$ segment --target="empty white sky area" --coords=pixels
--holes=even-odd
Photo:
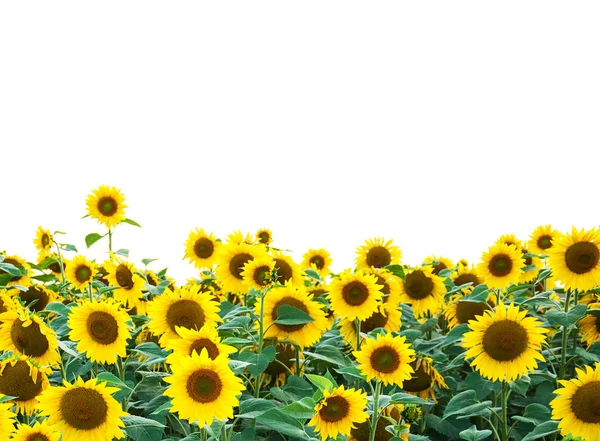
[[[301,1],[158,2],[146,1],[1,2],[0,7],[0,143],[2,175],[0,249],[33,260],[37,257],[33,242],[37,226],[68,233],[59,240],[74,244],[87,258],[106,259],[107,242],[100,242],[86,250],[85,234],[106,231],[92,219],[83,219],[86,196],[101,183],[121,188],[129,207],[125,213],[144,227],[118,226],[114,236],[115,248],[129,248],[131,260],[141,267],[141,258],[159,257],[149,268],[157,270],[167,267],[180,284],[197,272],[183,259],[185,238],[197,226],[224,238],[232,231],[254,232],[262,226],[273,230],[274,246],[290,249],[297,263],[308,248],[326,248],[331,252],[335,272],[353,265],[356,248],[372,237],[391,239],[403,250],[403,263],[416,264],[430,254],[475,260],[502,234],[511,232],[526,240],[537,225],[551,224],[560,230],[596,227],[600,222],[598,197],[600,122],[600,2],[511,1],[495,2]]]

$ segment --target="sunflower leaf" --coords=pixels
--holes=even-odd
[[[160,440],[162,436],[163,431],[166,426],[152,419],[145,418],[131,415],[121,418],[125,424],[125,430],[130,438],[136,441]]]
[[[449,401],[444,411],[443,418],[444,419],[454,415],[477,415],[485,408],[492,405],[492,401],[486,401],[480,402],[478,401],[475,390],[467,390],[456,395]]]
[[[45,311],[50,311],[62,316],[67,316],[71,313],[71,309],[67,306],[62,303],[58,302],[51,302],[46,306]]]
[[[0,271],[4,271],[12,276],[19,277],[23,275],[23,274],[19,268],[10,263],[0,263]]]
[[[235,417],[239,418],[243,418],[254,419],[266,412],[277,407],[274,402],[266,399],[258,398],[250,398],[245,400],[241,401],[239,408],[239,414]]]
[[[303,311],[293,306],[289,305],[281,305],[277,310],[277,319],[273,322],[277,324],[288,325],[297,325],[309,323],[315,321],[310,315]]]
[[[90,233],[85,237],[85,241],[87,248],[89,248],[95,243],[99,240],[105,237],[97,233]]]
[[[127,218],[122,221],[124,223],[125,223],[142,228],[140,227],[142,226],[135,221]]]
[[[319,391],[323,392],[325,390],[332,391],[333,389],[333,384],[330,380],[323,376],[311,374],[305,374],[305,377],[319,389]]]
[[[305,272],[306,275],[311,278],[319,282],[322,282],[322,280],[318,272],[312,269],[306,269]]]
[[[479,441],[483,440],[487,438],[492,434],[491,430],[486,429],[484,430],[477,430],[476,426],[472,425],[469,429],[461,431],[459,434],[460,438],[470,441]]]
[[[569,325],[573,325],[582,318],[586,315],[587,307],[587,305],[583,304],[579,304],[570,309],[568,313],[567,314],[567,320]]]
[[[404,269],[401,265],[388,265],[383,268],[386,269],[396,276],[400,278],[404,281],[406,280]]]
[[[393,394],[390,399],[390,404],[418,404],[422,405],[425,404],[429,404],[429,401],[423,399],[414,395],[409,394],[400,392]]]
[[[282,412],[294,418],[299,419],[307,419],[312,418],[315,412],[314,407],[315,409],[316,404],[314,400],[309,397],[305,397],[299,401],[292,403],[285,407],[281,409]]]
[[[300,421],[282,412],[278,409],[272,409],[257,417],[257,422],[278,432],[281,434],[302,439],[308,439],[307,434],[303,431],[304,426]]]
[[[559,430],[558,425],[558,421],[546,421],[535,427],[534,430],[524,437],[521,441],[532,441],[558,432]]]
[[[550,420],[551,416],[550,410],[545,406],[537,403],[533,403],[528,405],[525,409],[523,415],[516,415],[512,417],[512,419],[523,423],[529,423],[535,425],[539,425]]]
[[[240,353],[238,358],[240,362],[241,361],[249,363],[247,369],[252,375],[257,376],[266,370],[269,364],[275,359],[276,355],[276,350],[274,346],[266,346],[261,353],[257,354],[251,351],[245,351]]]

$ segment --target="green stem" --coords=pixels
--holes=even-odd
[[[112,231],[110,227],[108,229],[108,233],[109,249],[109,253],[112,253]]]
[[[373,397],[373,410],[371,422],[370,438],[369,439],[370,441],[374,441],[376,432],[377,424],[379,416],[379,408],[378,410],[379,402],[380,384],[379,380],[376,380],[376,384]]]
[[[65,283],[65,279],[64,266],[61,253],[60,250],[60,245],[56,242],[54,242],[56,246],[59,264],[61,271],[61,280],[60,291],[62,295],[64,293]]]
[[[508,441],[508,420],[507,411],[508,389],[508,384],[505,380],[502,383],[502,424],[501,429],[502,437],[502,441]]]
[[[300,354],[298,346],[295,346],[295,356],[296,354],[295,361],[296,371],[295,375],[299,376],[300,377],[302,376],[301,373]]]
[[[484,417],[484,418],[487,422],[492,430],[494,434],[494,438],[498,441],[501,441],[498,433],[495,426],[490,419]]]
[[[261,291],[260,300],[260,305],[259,328],[259,333],[258,338],[259,336],[258,344],[257,353],[261,355],[263,348],[263,343],[264,333],[263,329],[264,317],[264,305],[265,291]],[[260,390],[260,386],[259,382],[260,378],[260,374],[255,377],[255,385],[254,392],[255,398],[259,398]]]
[[[559,379],[564,379],[565,375],[566,363],[567,350],[568,334],[568,329],[566,326],[562,326],[562,339],[561,354],[561,358],[559,374]],[[568,314],[570,300],[571,296],[571,289],[567,290],[565,302],[564,311]]]
[[[355,320],[356,334],[356,350],[358,351],[360,350],[361,340],[360,332],[361,326],[360,321],[357,317]]]
[[[228,440],[227,439],[227,437],[225,423],[224,423],[221,428],[221,436],[220,438],[224,441]]]

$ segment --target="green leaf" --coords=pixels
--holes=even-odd
[[[464,323],[457,326],[450,331],[442,341],[440,345],[444,347],[453,344],[462,338],[465,332],[469,331],[468,323]]]
[[[558,425],[558,421],[546,421],[535,427],[534,430],[524,437],[521,441],[531,441],[559,432]]]
[[[236,432],[232,439],[232,441],[253,441],[255,438],[256,431],[255,429],[251,427],[247,427],[241,432]]]
[[[39,265],[39,266],[42,270],[47,268],[51,265],[55,263],[58,263],[58,260],[54,258],[48,257],[46,257]]]
[[[573,325],[586,315],[587,307],[587,305],[583,304],[578,304],[569,310],[567,314],[567,321],[569,325]]]
[[[396,276],[400,278],[405,281],[406,279],[404,268],[400,265],[389,265],[384,267],[384,269],[386,269]]]
[[[428,404],[428,401],[416,396],[410,394],[404,393],[399,392],[392,395],[390,400],[390,404],[400,404],[398,403],[405,404]]]
[[[492,405],[492,401],[486,401],[480,402],[478,401],[475,390],[467,390],[456,395],[449,401],[444,411],[443,418],[444,419],[454,415],[464,415],[468,416],[473,415],[477,415],[487,407]]]
[[[346,367],[338,369],[333,369],[337,372],[343,375],[347,375],[348,376],[356,379],[363,380],[364,378],[356,366],[348,366],[350,367]]]
[[[553,325],[568,326],[567,313],[563,311],[555,309],[551,309],[553,310],[549,310],[544,314],[550,324]]]
[[[509,385],[511,390],[523,396],[526,396],[531,381],[529,377],[525,375],[515,381],[510,382]]]
[[[427,436],[409,433],[408,436],[408,440],[411,441],[431,441],[431,439]],[[402,438],[395,437],[390,440],[391,441],[395,441],[402,440]]]
[[[259,398],[251,398],[240,402],[238,418],[245,418],[254,419],[266,412],[277,407],[273,401]]]
[[[67,316],[71,313],[71,309],[67,306],[62,303],[58,302],[51,302],[46,306],[45,310],[48,311],[55,313],[62,316]]]
[[[158,415],[166,411],[168,412],[172,407],[172,405],[171,401],[167,401],[152,412],[150,415]]]
[[[156,258],[146,258],[141,260],[141,262],[146,266],[150,263],[159,259]]]
[[[125,430],[128,436],[135,441],[157,441],[161,439],[163,431],[166,426],[154,420],[145,418],[138,416],[130,416],[132,415],[121,418],[125,424]]]
[[[115,387],[122,389],[126,389],[131,391],[131,388],[124,383],[117,377],[113,374],[109,372],[102,372],[98,374],[97,379],[102,382],[107,382],[108,386]]]
[[[306,397],[285,407],[281,409],[282,412],[294,418],[299,419],[308,419],[312,418],[315,412],[314,407],[315,409],[316,404],[314,400],[310,397]]]
[[[261,373],[265,371],[269,364],[271,362],[275,359],[276,355],[276,350],[274,346],[267,346],[259,355],[251,351],[245,351],[240,353],[238,357],[239,361],[247,362],[248,363],[247,369],[252,375],[257,376]]]
[[[141,225],[140,225],[136,222],[133,220],[125,218],[122,222],[125,223],[135,226],[140,227],[141,229]]]
[[[288,325],[297,325],[309,323],[315,321],[312,317],[303,311],[297,308],[290,305],[281,305],[277,310],[277,319],[273,322],[277,324]]]
[[[77,252],[77,248],[74,245],[70,244],[61,244],[60,248],[66,251],[70,251]]]
[[[424,415],[427,427],[431,427],[437,432],[449,438],[455,438],[459,436],[459,431],[451,422],[443,420],[436,415],[431,413],[428,413]]]
[[[325,390],[332,391],[333,389],[333,383],[328,379],[324,377],[319,375],[309,374],[305,374],[305,377],[312,383],[322,392]]]
[[[474,425],[469,428],[469,429],[461,431],[459,434],[460,438],[470,441],[480,441],[487,438],[492,434],[491,430],[477,430],[476,426]]]
[[[63,351],[76,358],[80,355],[75,348],[76,344],[75,342],[58,340],[58,344],[59,348],[63,350]]]
[[[481,284],[474,287],[472,292],[465,296],[462,300],[466,300],[478,302],[486,302],[489,294],[489,289],[486,284]]]
[[[512,419],[523,423],[527,423],[532,424],[536,426],[540,425],[545,422],[549,421],[551,417],[551,412],[549,408],[541,404],[533,403],[526,406],[525,410],[522,416],[520,415],[513,416]]]
[[[15,266],[12,264],[2,262],[4,263],[0,263],[0,271],[3,271],[13,276],[19,277],[23,275],[23,274],[20,269]]]
[[[319,282],[322,282],[322,280],[318,272],[312,269],[306,269],[305,272],[306,275],[311,278]]]
[[[257,417],[257,422],[276,431],[280,434],[303,439],[309,439],[303,429],[304,425],[297,420],[285,414],[276,408],[271,410]]]
[[[129,257],[129,250],[127,249],[120,249],[118,250],[113,253],[124,256],[125,257]]]
[[[99,240],[105,236],[103,236],[97,233],[89,233],[85,238],[85,242],[88,249],[95,243]]]

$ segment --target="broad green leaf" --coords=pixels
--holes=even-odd
[[[404,268],[400,265],[389,265],[384,267],[384,269],[386,269],[396,276],[400,278],[405,281],[406,279]]]
[[[535,427],[534,430],[524,437],[521,441],[531,441],[542,438],[549,435],[556,433],[559,431],[558,425],[558,421],[546,421]]]
[[[245,418],[254,419],[260,415],[272,409],[276,408],[274,401],[258,398],[250,398],[240,402],[238,418]]]
[[[394,393],[391,397],[390,404],[428,404],[428,401],[416,396],[410,394],[398,392],[399,393]]]
[[[125,257],[129,257],[129,250],[127,249],[120,249],[118,250],[113,253],[124,256]]]
[[[256,431],[253,427],[248,427],[246,428],[240,432],[236,432],[232,439],[232,441],[253,441],[255,438]]]
[[[108,386],[115,387],[123,390],[124,389],[131,391],[131,388],[124,383],[117,377],[113,374],[108,372],[102,372],[98,374],[97,379],[102,382],[107,382]]]
[[[308,419],[312,418],[315,412],[314,407],[315,409],[316,404],[314,400],[310,397],[306,397],[285,407],[281,409],[282,412],[294,418],[299,419]]]
[[[71,312],[70,308],[62,303],[58,302],[51,302],[46,306],[45,310],[48,311],[53,312],[59,315],[64,316],[68,316]]]
[[[304,431],[304,425],[294,418],[285,414],[277,409],[273,409],[268,411],[257,417],[257,422],[283,435],[304,439],[308,439],[308,437]]]
[[[85,237],[85,241],[87,248],[89,248],[95,243],[99,240],[105,237],[97,233],[90,233]]]
[[[306,275],[311,278],[319,282],[322,282],[322,280],[318,272],[312,269],[306,269],[305,272]]]
[[[247,369],[252,375],[257,376],[261,373],[265,371],[269,364],[271,362],[275,359],[276,355],[276,350],[274,346],[267,346],[259,355],[250,350],[239,353],[238,360],[249,363]]]
[[[333,389],[333,383],[328,379],[323,376],[316,375],[312,374],[305,374],[305,377],[312,383],[322,392],[325,390],[332,391]]]
[[[568,326],[573,325],[578,322],[581,318],[585,317],[587,309],[587,305],[583,304],[578,304],[572,308],[568,311],[567,316]]]
[[[74,245],[70,244],[61,244],[60,247],[65,251],[70,251],[77,252],[77,248]]]
[[[468,429],[460,432],[459,435],[461,438],[470,441],[480,441],[485,439],[489,437],[492,433],[492,431],[487,429],[483,430],[477,430],[476,426],[474,425]]]
[[[121,418],[125,424],[125,430],[128,436],[135,441],[159,441],[162,437],[163,430],[166,426],[154,420],[137,416],[130,416],[132,415]]]
[[[299,309],[290,305],[281,305],[277,310],[277,319],[273,322],[277,324],[288,325],[297,325],[309,323],[315,321],[310,315]]]
[[[443,420],[453,415],[469,415],[478,414],[482,409],[482,404],[484,405],[483,409],[487,406],[491,406],[493,402],[489,401],[480,402],[477,398],[475,390],[467,390],[456,395],[449,401],[444,411]]]
[[[14,265],[10,263],[6,263],[2,262],[4,263],[0,263],[0,271],[3,271],[10,275],[15,277],[19,277],[23,275],[22,271],[17,267]]]
[[[172,407],[172,405],[171,401],[167,401],[169,402],[166,402],[153,411],[150,415],[158,415],[164,412],[168,412]]]
[[[543,405],[536,403],[527,405],[522,416],[518,415],[513,416],[512,419],[523,423],[527,423],[535,425],[540,425],[545,422],[549,421],[551,417],[551,412],[549,408]]]
[[[437,432],[449,438],[457,438],[459,435],[459,430],[450,422],[442,419],[436,415],[431,413],[427,413],[424,417],[427,426],[433,428]]]
[[[74,357],[78,357],[80,355],[77,351],[75,347],[76,343],[69,341],[64,341],[58,340],[58,344],[59,348],[63,350],[65,352]]]
[[[465,296],[462,300],[466,300],[480,302],[484,302],[487,300],[489,293],[489,289],[486,284],[481,284],[474,287],[472,292]]]
[[[142,263],[147,266],[150,263],[159,259],[156,258],[145,258],[141,260]]]
[[[140,225],[136,222],[133,220],[125,218],[122,222],[125,223],[135,226],[140,227],[141,229],[141,225]]]
[[[511,390],[523,396],[526,396],[530,383],[530,378],[525,375],[518,379],[519,380],[511,381],[509,384]]]

